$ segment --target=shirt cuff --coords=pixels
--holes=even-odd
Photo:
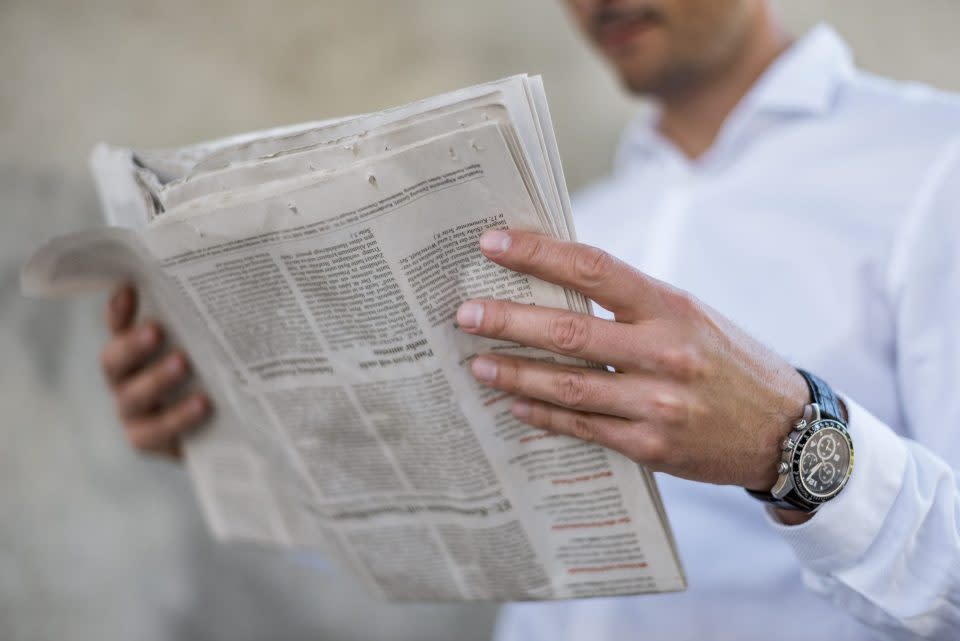
[[[780,522],[773,508],[767,508],[767,521],[793,549],[801,564],[814,572],[824,574],[837,571],[855,564],[865,553],[877,536],[901,489],[909,454],[905,443],[893,430],[860,406],[844,396],[843,400],[849,413],[848,429],[854,446],[854,467],[848,483],[837,497],[826,503],[805,523],[791,526]]]

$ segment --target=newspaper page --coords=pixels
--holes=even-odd
[[[107,285],[119,278],[133,278],[194,359],[198,377],[218,408],[212,425],[185,443],[188,466],[210,526],[218,538],[317,548],[365,582],[373,593],[392,600],[509,600],[566,598],[680,590],[686,583],[652,476],[621,455],[592,444],[530,428],[511,416],[510,398],[475,382],[468,365],[478,353],[492,351],[560,361],[557,355],[459,332],[454,312],[465,299],[489,297],[565,309],[584,309],[587,303],[570,292],[487,261],[478,250],[479,234],[490,228],[526,229],[557,236],[567,229],[553,168],[546,188],[522,162],[525,150],[511,121],[501,114],[452,128],[423,126],[415,137],[401,127],[376,139],[388,149],[337,169],[290,173],[289,177],[259,184],[255,170],[231,190],[200,195],[166,211],[141,233],[113,230],[89,232],[50,244],[24,270],[24,289],[49,294]]]

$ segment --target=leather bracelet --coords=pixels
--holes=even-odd
[[[846,423],[844,419],[845,414],[840,400],[829,386],[820,378],[802,369],[796,368],[806,382],[811,395],[812,401],[818,404],[823,417]]]
[[[790,500],[791,497],[785,497],[781,499],[776,498],[768,491],[758,491],[745,488],[746,492],[755,499],[768,503],[779,509],[809,513],[813,511],[817,506],[806,502],[801,497],[796,497],[795,501]]]

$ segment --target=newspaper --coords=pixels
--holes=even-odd
[[[391,600],[538,600],[683,590],[686,582],[653,476],[623,456],[602,447],[533,429],[512,417],[509,397],[477,383],[468,371],[471,358],[488,351],[588,365],[520,345],[472,336],[456,329],[455,312],[464,299],[490,297],[589,313],[589,303],[579,294],[490,263],[479,251],[479,234],[490,228],[531,230],[562,239],[574,239],[570,207],[540,77],[515,76],[380,113],[257,133],[176,150],[141,152],[100,145],[92,157],[109,227],[61,237],[42,247],[22,270],[22,289],[33,296],[52,296],[111,287],[121,280],[137,282],[148,314],[166,323],[171,340],[190,353],[200,385],[217,408],[209,424],[184,442],[186,464],[210,528],[217,538],[317,549],[363,581],[372,593]]]

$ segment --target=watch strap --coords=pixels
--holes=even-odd
[[[845,423],[841,402],[830,386],[824,381],[815,375],[800,368],[796,370],[802,375],[806,382],[810,392],[813,402],[819,406],[821,415],[825,418],[831,419]]]
[[[814,511],[819,506],[813,503],[807,502],[795,492],[791,492],[782,498],[778,499],[770,491],[761,491],[745,489],[748,494],[756,499],[770,504],[777,508],[781,509],[808,512],[807,513]]]

